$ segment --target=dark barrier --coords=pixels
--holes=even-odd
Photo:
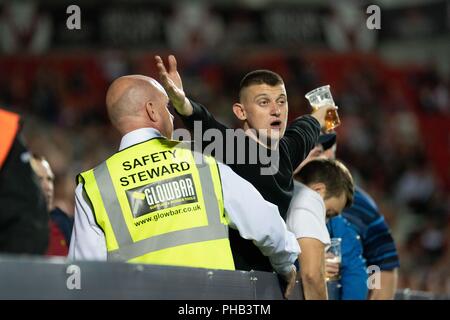
[[[0,299],[48,299],[67,300],[90,299],[117,299],[184,300],[283,300],[282,289],[278,277],[273,273],[254,271],[250,272],[242,271],[231,271],[151,265],[131,264],[112,262],[71,262],[61,258],[42,258],[23,256],[0,256]],[[449,299],[449,297],[439,296],[427,292],[415,291],[408,289],[399,289],[395,295],[395,300],[436,300]],[[301,286],[297,284],[290,300],[303,300]]]
[[[71,262],[63,259],[55,258],[49,259],[24,257],[0,256],[0,299],[100,299],[140,299],[207,300],[283,300],[282,290],[276,274],[265,272],[230,271],[150,265],[97,262]],[[298,283],[290,299],[300,300],[302,296]]]

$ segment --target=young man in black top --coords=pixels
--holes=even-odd
[[[285,220],[293,190],[292,170],[299,165],[315,145],[325,121],[326,108],[321,108],[313,114],[297,118],[286,128],[287,122],[288,107],[286,90],[283,81],[279,75],[267,70],[257,70],[246,75],[241,82],[239,94],[239,101],[233,105],[233,112],[240,121],[242,130],[235,130],[233,136],[226,132],[231,129],[215,120],[205,107],[187,98],[183,90],[181,78],[177,71],[176,60],[174,56],[169,56],[169,67],[167,71],[161,58],[157,55],[155,58],[161,82],[167,93],[172,104],[188,129],[194,129],[194,141],[201,142],[203,151],[211,143],[202,139],[203,135],[196,135],[194,126],[200,122],[203,130],[214,129],[219,130],[222,135],[223,142],[223,149],[214,151],[221,153],[219,157],[215,154],[216,158],[230,166],[232,170],[251,183],[263,196],[266,200],[278,206],[281,215]],[[272,271],[267,258],[254,248],[250,241],[244,240],[237,234],[230,233],[230,238],[236,269],[251,270]],[[275,159],[275,165],[267,162],[267,158]],[[272,174],[266,172],[270,166]],[[260,157],[265,153],[268,157]]]

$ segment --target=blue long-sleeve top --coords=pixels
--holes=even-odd
[[[327,226],[331,238],[342,238],[341,246],[342,258],[340,269],[340,278],[339,282],[341,286],[340,295],[337,299],[348,300],[363,300],[367,299],[368,293],[367,281],[368,277],[366,270],[366,262],[363,256],[363,248],[359,236],[344,217],[340,216],[336,216],[328,221]]]

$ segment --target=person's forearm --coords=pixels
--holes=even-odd
[[[211,129],[218,130],[222,133],[223,143],[219,144],[218,147],[223,149],[216,150],[216,159],[225,162],[225,159],[217,156],[220,154],[224,156],[226,155],[226,146],[233,145],[234,141],[229,139],[234,139],[234,136],[230,136],[226,133],[229,128],[218,122],[206,108],[200,104],[192,100],[187,99],[192,109],[190,116],[185,116],[179,113],[181,119],[184,125],[192,134],[191,140],[196,142],[195,150],[204,152],[207,147],[211,145],[217,146],[216,140],[213,145],[210,139],[205,139],[204,133]],[[211,150],[205,153],[209,154]]]
[[[183,103],[175,104],[173,104],[174,107],[177,113],[184,117],[188,117],[192,115],[193,113],[193,107],[189,99],[187,98],[186,97]]]
[[[286,130],[285,135],[283,139],[288,146],[291,161],[294,168],[296,168],[307,156],[317,143],[318,138],[320,134],[320,125],[318,121],[313,117],[309,115],[305,115],[296,119],[290,124]]]
[[[397,287],[398,273],[398,268],[391,271],[380,271],[380,284],[381,284],[379,289],[374,289],[370,290],[369,295],[369,300],[390,300],[394,299]]]
[[[300,247],[301,253],[298,258],[300,266],[300,271],[304,294],[306,300],[327,300],[328,298],[325,277],[325,265],[324,244],[319,240],[312,238],[305,237],[297,239]]]
[[[204,111],[202,106],[193,102],[186,98],[189,102],[192,109],[190,114],[188,114],[180,113],[176,107],[175,109],[176,113],[180,116],[180,118],[187,129],[192,130],[194,129],[194,122],[197,121],[204,121],[207,119],[207,115]]]
[[[193,130],[195,121],[201,121],[202,127],[201,127],[203,131],[209,129],[217,129],[225,134],[227,127],[216,120],[213,116],[207,109],[207,108],[200,104],[192,100],[187,99],[189,103],[191,110],[189,115],[185,115],[178,112],[183,123],[189,130]]]
[[[305,300],[327,300],[328,298],[327,292],[326,285],[323,274],[316,276],[310,276],[302,271],[301,275],[302,281]]]

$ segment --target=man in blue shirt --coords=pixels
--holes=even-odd
[[[380,300],[393,299],[396,291],[398,275],[399,260],[395,244],[390,232],[389,228],[384,219],[384,217],[379,211],[373,199],[359,187],[356,186],[353,205],[342,212],[342,217],[348,221],[350,225],[360,238],[363,250],[363,256],[366,260],[366,267],[377,266],[380,270],[380,288],[369,288],[369,299],[374,300]],[[336,148],[336,134],[328,134],[320,137],[319,141],[323,148],[322,156],[333,159],[335,158]]]
[[[349,225],[351,224],[340,215],[330,219],[327,223],[327,228],[331,238],[341,238],[341,249],[342,257],[340,267],[334,272],[339,273],[340,277],[339,281],[328,281],[327,285],[330,300],[363,300],[367,299],[368,293],[367,280],[368,276],[366,272],[366,261],[362,256],[363,250],[360,238],[354,229]],[[332,267],[327,264],[327,270]]]
[[[358,186],[355,191],[355,200],[353,206],[342,212],[342,216],[349,221],[353,229],[360,235],[363,246],[363,254],[366,260],[367,267],[376,266],[380,268],[380,275],[381,289],[374,288],[370,290],[369,299],[393,299],[396,291],[399,265],[399,260],[395,244],[383,215],[378,210],[378,208],[372,198],[360,188]]]

